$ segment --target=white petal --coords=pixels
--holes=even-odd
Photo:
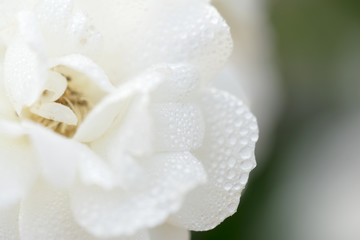
[[[110,189],[114,187],[114,177],[115,177],[109,166],[99,158],[83,158],[79,160],[79,172],[81,181],[86,185],[97,185],[102,187],[105,189]]]
[[[25,132],[21,125],[20,124],[16,122],[10,121],[0,118],[0,134],[1,136],[12,137],[19,137],[25,134]]]
[[[149,24],[148,29],[144,29],[141,39],[136,45],[128,58],[133,63],[134,71],[157,63],[168,62],[185,62],[193,64],[199,72],[203,83],[208,83],[220,69],[229,57],[232,50],[232,41],[229,28],[215,8],[206,3],[200,1],[182,5],[181,7],[172,7],[171,4],[165,4],[161,1],[157,1],[158,4],[153,4],[149,11],[154,15],[149,16],[148,20]]]
[[[47,180],[53,185],[61,187],[67,187],[71,185],[74,179],[78,167],[79,161],[84,161],[87,159],[96,159],[93,161],[100,161],[96,155],[85,145],[70,139],[64,137],[40,125],[25,121],[24,126],[27,130],[33,145],[38,155],[37,159],[41,167],[42,173]]]
[[[68,107],[58,103],[52,102],[50,103],[45,103],[38,105],[40,106],[35,106],[31,108],[30,109],[31,112],[40,116],[44,118],[60,122],[62,122],[69,125],[76,125],[78,121],[77,117],[72,110]]]
[[[72,14],[73,0],[41,0],[36,7],[36,12],[37,16],[43,25],[47,26],[52,27],[53,31],[60,31],[64,29],[66,25]]]
[[[7,94],[17,113],[20,114],[23,107],[30,106],[37,101],[43,90],[46,79],[46,66],[43,61],[36,52],[35,52],[24,42],[18,39],[8,47],[5,58],[4,65],[4,83]]]
[[[11,121],[16,121],[18,117],[16,113],[13,108],[13,107],[8,98],[6,94],[4,83],[3,72],[3,65],[1,49],[0,49],[0,95],[0,118],[6,120],[4,119]]]
[[[118,89],[107,96],[98,104],[94,108],[86,117],[83,122],[79,127],[74,137],[77,140],[83,142],[90,142],[100,137],[110,126],[118,116],[123,117],[127,110],[128,105],[131,103],[131,99],[138,94],[142,94],[146,95],[153,91],[164,79],[164,74],[161,67],[159,71],[155,68],[147,71],[138,77],[119,87]]]
[[[52,102],[58,100],[64,93],[67,87],[67,81],[65,77],[58,73],[53,71],[48,71],[48,78],[46,82],[44,88],[48,91],[43,92],[41,99],[42,102]]]
[[[103,39],[102,35],[98,32],[96,30],[92,24],[90,19],[82,12],[76,12],[72,17],[69,22],[66,31],[67,38],[73,42],[72,46],[68,51],[73,54],[74,53],[80,53],[85,54],[92,57],[98,58],[103,46]]]
[[[110,82],[105,72],[95,63],[91,59],[79,54],[74,54],[63,57],[58,58],[53,60],[50,67],[55,68],[58,72],[62,73],[66,76],[70,76],[75,78],[77,82],[81,81],[83,77],[78,75],[82,75],[84,76],[99,88],[107,92],[115,90],[114,86]]]
[[[102,34],[104,40],[101,59],[99,63],[104,69],[113,83],[119,84],[131,75],[124,76],[124,72],[127,72],[129,68],[132,64],[132,60],[128,58],[128,54],[134,51],[139,34],[143,30],[140,26],[147,20],[143,17],[148,15],[148,8],[152,3],[146,0],[127,1],[111,0],[107,0],[105,4],[99,4],[95,1],[79,0],[75,2],[78,9],[84,12],[86,16],[91,16],[96,29]]]
[[[149,107],[149,98],[145,95],[133,101],[129,107],[129,110],[120,125],[117,129],[115,133],[115,141],[117,145],[117,149],[121,151],[122,150],[125,152],[134,156],[140,157],[151,153],[152,149],[152,119],[150,118]]]
[[[57,240],[61,239],[66,240],[94,240],[98,239],[92,236],[84,230],[74,221],[69,205],[68,195],[65,193],[54,189],[42,183],[38,183],[35,188],[33,188],[29,195],[22,201],[19,218],[19,225],[21,240]]]
[[[77,2],[84,11],[93,18],[96,29],[104,35],[104,54],[99,64],[104,67],[112,82],[117,85],[142,70],[159,63],[167,63],[184,62],[193,64],[200,73],[202,81],[207,81],[220,69],[230,55],[232,48],[232,42],[229,29],[225,22],[214,8],[203,1],[195,1],[179,4],[178,0],[175,6],[167,1],[126,1],[108,0],[106,4],[100,5],[93,1],[82,0]]]
[[[19,26],[19,34],[29,47],[38,54],[40,58],[45,59],[46,57],[44,39],[43,41],[41,31],[36,17],[32,12],[26,11],[21,11],[23,12],[19,12],[17,18],[18,18]]]
[[[31,186],[36,177],[37,173],[37,168],[34,154],[31,149],[28,143],[25,139],[20,138],[16,139],[4,138],[3,135],[0,139],[0,207],[8,206],[17,202],[25,195]]]
[[[114,173],[115,183],[125,189],[131,188],[133,184],[137,184],[137,177],[141,175],[143,171],[137,163],[135,158],[145,156],[152,154],[153,149],[152,145],[153,141],[153,129],[152,124],[153,122],[149,112],[149,101],[146,95],[132,101],[125,116],[119,117],[103,136],[91,143],[91,148],[108,161]]]
[[[193,94],[200,84],[199,74],[193,66],[186,64],[170,64],[166,65],[162,65],[163,71],[165,75],[163,83],[152,93],[152,100],[156,102],[178,102],[185,101],[191,98]]]
[[[164,221],[170,213],[174,212],[179,208],[185,193],[206,179],[201,164],[189,153],[170,153],[155,156],[149,159],[145,159],[141,162],[145,174],[139,177],[138,183],[132,188],[127,191],[119,188],[111,191],[105,191],[99,188],[79,186],[71,193],[72,207],[75,217],[78,223],[94,234],[100,237],[110,237],[119,234],[132,234],[138,230],[154,226]]]
[[[44,44],[38,24],[34,15],[29,12],[21,12],[18,14],[19,30],[18,36],[8,47],[5,55],[4,64],[4,84],[7,94],[17,113],[20,114],[23,107],[32,105],[38,98],[42,92],[44,84],[46,80],[46,61]]]
[[[0,239],[13,240],[20,240],[19,233],[18,223],[19,207],[20,206],[16,205],[5,209],[0,209]]]
[[[255,118],[241,101],[226,93],[215,90],[204,92],[200,101],[204,113],[204,117],[206,124],[206,129],[203,146],[193,154],[204,164],[208,177],[208,183],[192,191],[186,199],[180,211],[171,218],[171,222],[177,225],[193,230],[207,230],[214,227],[236,211],[239,202],[241,191],[243,190],[248,179],[249,173],[256,165],[254,154],[255,143],[258,137],[258,130]]]
[[[22,203],[20,208],[19,225],[21,237],[21,240],[95,240],[99,239],[87,232],[76,223],[71,212],[69,198],[67,193],[55,189],[43,183],[38,183],[37,185]],[[148,235],[146,231],[142,231],[130,237],[122,237],[108,238],[105,240],[149,240]],[[0,226],[0,235],[1,233],[1,224]]]
[[[201,112],[197,105],[188,103],[165,103],[163,104],[157,104],[152,106],[152,113],[154,125],[154,140],[155,149],[159,151],[188,151],[193,150],[201,146],[203,140],[204,130],[204,124]]]
[[[187,230],[182,228],[178,228],[169,224],[164,224],[150,230],[150,234],[151,240],[190,240],[190,232]]]
[[[46,40],[50,57],[59,57],[70,54],[78,53],[96,55],[96,51],[100,49],[102,44],[102,37],[89,22],[85,15],[79,12],[73,13],[73,0],[42,0],[36,8],[36,12],[43,30],[44,36]]]

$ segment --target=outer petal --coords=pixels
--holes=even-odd
[[[80,186],[71,193],[72,207],[75,217],[78,223],[94,234],[100,237],[110,237],[119,234],[131,234],[141,229],[152,227],[164,221],[169,214],[177,210],[182,202],[182,198],[185,193],[205,180],[205,176],[201,165],[190,153],[174,153],[172,154],[164,154],[155,156],[150,159],[143,159],[142,166],[144,169],[144,175],[138,177],[138,183],[127,191],[121,189],[117,189],[112,191],[105,191],[99,188],[93,187],[86,187]]]
[[[154,141],[155,149],[159,151],[188,151],[193,150],[201,146],[203,140],[204,130],[204,124],[201,112],[199,108],[196,104],[186,103],[166,103],[162,104],[157,104],[152,107],[152,113],[154,125]]]
[[[13,240],[20,240],[19,234],[18,221],[19,209],[18,205],[16,205],[9,208],[3,209],[0,210],[0,239]]]
[[[38,18],[41,22],[44,25],[49,26],[47,25],[52,25],[53,29],[53,31],[58,31],[65,27],[72,14],[73,0],[40,0],[37,6],[36,7],[36,13]]]
[[[48,181],[56,186],[63,187],[67,187],[71,185],[75,177],[76,172],[80,162],[85,161],[91,161],[88,159],[92,159],[95,161],[100,161],[96,155],[85,145],[64,137],[51,131],[40,125],[34,124],[29,122],[25,122],[24,125],[27,130],[33,145],[38,155],[38,159],[43,175]]]
[[[88,15],[93,17],[95,26],[104,35],[104,54],[99,63],[104,67],[110,78],[116,84],[121,83],[138,72],[155,64],[163,63],[188,62],[194,64],[199,71],[203,80],[207,81],[223,64],[231,53],[232,43],[229,28],[215,9],[203,1],[188,1],[184,3],[171,1],[152,1],[140,0],[130,1],[108,0],[107,4],[99,5],[94,1],[78,0],[79,9],[83,9]]]
[[[148,20],[149,24],[143,32],[144,34],[140,39],[130,57],[137,65],[133,67],[134,71],[156,63],[160,63],[165,62],[169,63],[180,62],[186,62],[194,65],[199,72],[202,83],[208,83],[220,69],[229,57],[232,50],[232,41],[229,28],[216,9],[208,4],[201,1],[193,1],[189,3],[174,5],[167,1],[155,1],[158,3],[152,5],[150,19]]]
[[[170,240],[168,239],[175,240],[190,240],[190,233],[188,230],[176,227],[168,224],[165,224],[150,230],[150,239],[153,240]]]
[[[157,89],[153,92],[151,97],[154,102],[187,102],[194,94],[199,87],[200,83],[199,75],[196,69],[191,65],[182,63],[180,64],[174,64],[162,65],[163,71],[167,72],[165,81],[163,81]]]
[[[20,211],[20,228],[21,240],[96,240],[97,238],[84,230],[75,222],[70,208],[68,194],[64,192],[56,190],[53,188],[42,183],[39,183],[32,191],[22,203]],[[148,240],[147,233],[143,232],[130,237],[119,237],[106,240]]]
[[[195,156],[202,161],[208,175],[208,183],[192,191],[186,199],[180,211],[171,218],[171,222],[180,226],[193,230],[207,230],[214,227],[236,211],[239,202],[241,191],[243,190],[248,179],[249,173],[256,165],[254,154],[255,143],[258,137],[258,130],[255,118],[241,101],[226,93],[215,90],[203,92],[200,100],[203,111],[206,124],[206,129],[203,146],[195,152]]]
[[[20,200],[27,192],[31,186],[36,177],[37,171],[36,163],[34,159],[35,158],[34,154],[31,150],[28,143],[25,139],[21,138],[14,139],[6,138],[1,134],[0,143],[0,207],[9,206],[7,205],[13,204]]]
[[[44,37],[47,43],[49,55],[58,57],[70,54],[81,53],[94,54],[101,47],[102,41],[101,35],[90,25],[86,16],[80,12],[75,12],[73,15],[73,10],[74,0],[41,0],[35,10],[43,31]]]

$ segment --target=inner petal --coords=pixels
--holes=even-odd
[[[27,116],[34,121],[38,122],[60,134],[71,138],[75,133],[79,124],[80,124],[91,109],[93,105],[92,104],[89,97],[80,90],[84,90],[71,83],[77,80],[72,76],[68,76],[53,71],[49,71],[49,78],[47,82],[45,90],[37,103],[30,107]]]

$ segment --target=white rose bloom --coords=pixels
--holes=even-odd
[[[104,4],[94,0],[3,0],[0,5],[0,239],[42,240],[57,239],[115,239],[138,240],[189,239],[189,230],[207,230],[213,228],[236,211],[241,193],[248,179],[249,173],[255,166],[254,149],[258,134],[256,120],[242,101],[225,92],[211,88],[211,81],[231,54],[232,42],[228,26],[215,9],[205,0],[107,0]]]

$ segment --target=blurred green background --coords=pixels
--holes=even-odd
[[[278,117],[270,140],[271,148],[264,154],[258,154],[258,168],[251,174],[249,184],[243,193],[237,213],[226,220],[214,230],[206,232],[193,233],[192,240],[217,240],[221,239],[232,240],[290,240],[299,239],[294,237],[298,223],[294,214],[289,209],[297,208],[301,212],[302,208],[286,197],[299,193],[299,186],[305,190],[309,187],[305,184],[293,186],[292,176],[299,171],[303,171],[302,175],[305,179],[313,164],[312,153],[316,147],[316,136],[325,134],[329,131],[321,119],[331,120],[359,111],[360,89],[360,0],[267,0],[266,5],[265,18],[272,32],[272,45],[274,52],[272,60],[278,72],[280,84],[283,90],[282,111]],[[308,136],[305,144],[300,152],[305,154],[295,158],[291,152],[303,143],[304,134]],[[287,184],[286,194],[279,194]],[[304,201],[309,197],[305,195],[299,201]],[[314,122],[320,122],[315,128]],[[351,238],[336,238],[346,240]]]

